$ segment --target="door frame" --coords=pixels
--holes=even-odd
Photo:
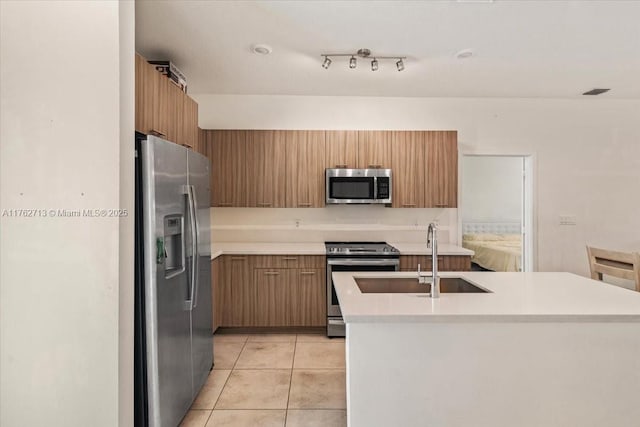
[[[522,272],[528,272],[538,271],[537,217],[537,201],[538,201],[536,184],[537,168],[536,154],[532,153],[496,151],[464,152],[460,151],[459,154],[458,164],[462,166],[464,157],[518,157],[523,159],[523,194],[522,233],[523,237],[522,254]],[[464,176],[464,167],[458,167],[458,214],[457,223],[458,245],[462,247],[462,217],[461,213],[464,209],[464,202],[462,199],[462,184]]]

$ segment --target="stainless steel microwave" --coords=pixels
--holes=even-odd
[[[391,169],[344,169],[326,169],[325,173],[326,179],[326,204],[392,204],[392,173]]]

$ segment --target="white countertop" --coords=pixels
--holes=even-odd
[[[402,255],[431,255],[431,249],[426,248],[426,243],[389,242],[389,244],[397,248]],[[473,251],[459,246],[447,243],[438,243],[438,255],[457,255],[470,256],[474,254]]]
[[[440,299],[432,299],[426,294],[404,294],[362,293],[353,277],[415,277],[416,273],[408,272],[378,272],[374,273],[354,272],[334,272],[333,279],[345,322],[458,322],[462,321],[511,322],[550,322],[627,321],[640,322],[640,293],[589,279],[569,273],[553,272],[520,273],[502,272],[442,272],[440,277],[461,277],[493,293],[442,293]]]
[[[281,243],[277,242],[271,243],[230,242],[216,242],[211,245],[211,258],[213,259],[223,254],[236,255],[325,255],[326,253],[324,242],[316,243],[311,242],[307,243]]]
[[[236,255],[325,255],[326,253],[324,242],[303,242],[299,243],[267,242],[258,243],[248,242],[214,242],[211,246],[211,259],[214,259],[223,254]],[[426,249],[426,244],[394,242],[390,244],[398,249],[402,255],[430,255],[430,250]],[[439,244],[438,249],[439,255],[473,255],[473,251],[457,246],[450,244]]]

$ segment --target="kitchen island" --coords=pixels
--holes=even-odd
[[[461,277],[487,293],[442,293],[439,299],[429,298],[427,293],[364,293],[356,281],[360,281],[365,291],[376,289],[364,286],[368,278],[415,278],[415,273],[340,273],[332,274],[346,326],[348,426],[353,427],[397,426],[460,427],[574,427],[630,427],[640,424],[640,294],[568,273],[502,273],[484,272],[442,273],[441,277]]]

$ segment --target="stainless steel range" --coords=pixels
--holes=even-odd
[[[399,251],[394,247],[384,242],[325,242],[327,263],[327,336],[332,337],[345,336],[345,326],[342,317],[337,296],[332,282],[332,272],[345,271],[399,271]]]

